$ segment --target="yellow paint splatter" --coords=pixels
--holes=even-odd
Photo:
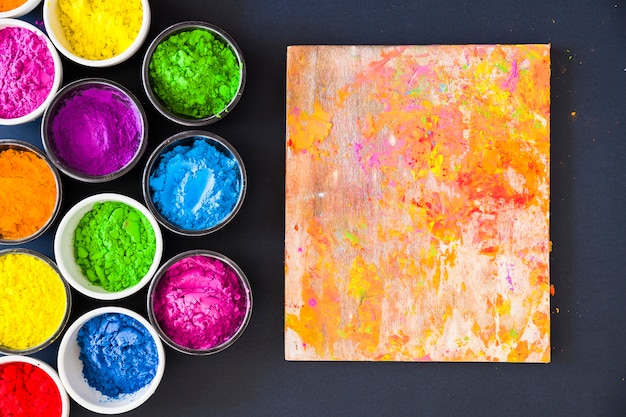
[[[497,294],[496,301],[495,305],[497,313],[497,314],[501,316],[510,314],[511,309],[511,301],[507,299],[507,300],[504,299],[501,294]]]

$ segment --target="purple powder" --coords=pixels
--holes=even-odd
[[[129,164],[140,148],[143,135],[143,123],[140,111],[128,95],[108,85],[93,83],[79,86],[71,90],[55,105],[50,114],[47,128],[48,144],[58,161],[71,169],[90,176],[101,176],[111,174],[120,170]]]
[[[39,107],[49,95],[53,87],[55,74],[54,61],[44,37],[26,28],[10,26],[0,29],[0,81],[0,118],[9,119],[19,118],[28,114]]]

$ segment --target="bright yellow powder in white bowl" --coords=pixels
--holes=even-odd
[[[28,350],[47,345],[51,338],[57,334],[66,320],[66,316],[69,312],[68,303],[67,289],[58,272],[49,264],[39,257],[32,254],[10,251],[0,254],[0,349],[5,353]]]
[[[82,58],[90,60],[104,60],[117,56],[126,50],[138,36],[142,24],[143,12],[141,0],[58,0],[58,15],[64,35],[70,46],[73,53]]]

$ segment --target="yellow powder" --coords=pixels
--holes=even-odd
[[[59,19],[66,38],[75,54],[83,58],[91,60],[101,60],[108,59],[120,54],[128,48],[138,35],[142,22],[142,7],[141,0],[59,0]]]
[[[28,254],[18,253],[11,253],[0,256],[0,345],[6,348],[14,350],[21,350],[33,348],[43,343],[55,333],[64,319],[67,304],[65,287],[58,273],[49,265],[40,259]]]

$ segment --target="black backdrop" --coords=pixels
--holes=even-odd
[[[626,236],[622,219],[626,202],[626,136],[626,1],[590,0],[471,1],[465,0],[346,1],[152,0],[152,26],[147,41],[137,55],[121,65],[106,69],[92,69],[76,66],[64,58],[64,83],[93,75],[119,81],[139,97],[148,113],[150,146],[141,162],[128,175],[107,184],[84,184],[64,176],[63,213],[83,197],[100,192],[119,192],[142,201],[140,176],[148,154],[165,138],[186,128],[168,121],[152,109],[141,87],[140,64],[148,43],[165,27],[183,20],[202,20],[221,26],[239,42],[248,65],[246,91],[230,116],[204,129],[225,137],[238,149],[248,169],[249,185],[245,203],[236,218],[224,228],[204,238],[180,238],[165,230],[164,260],[186,249],[206,248],[222,252],[237,262],[248,275],[256,302],[249,328],[231,348],[211,357],[190,357],[168,349],[165,376],[153,398],[127,416],[460,416],[626,416],[626,306]],[[283,361],[283,302],[285,83],[286,46],[294,44],[455,44],[459,43],[551,43],[552,83],[551,279],[557,291],[552,298],[552,362],[548,364],[404,363],[315,363]],[[96,302],[75,293],[71,320],[100,305],[122,305],[145,315],[145,291],[117,303]],[[0,138],[24,139],[41,147],[39,120],[19,127],[0,127]],[[50,230],[36,241],[23,245],[53,257],[52,242],[58,219]],[[36,355],[55,367],[58,342]],[[73,417],[94,415],[73,402],[70,410]],[[22,20],[41,21],[41,5]]]

